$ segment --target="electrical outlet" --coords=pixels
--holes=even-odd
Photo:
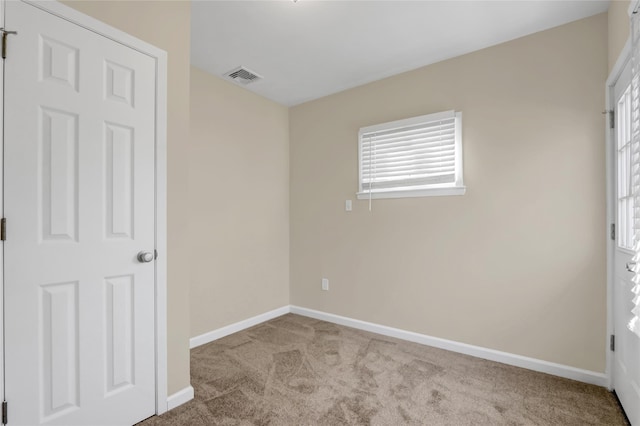
[[[348,211],[352,211],[352,200],[346,200],[345,203],[345,210]]]
[[[327,291],[329,290],[329,280],[325,278],[323,278],[322,281],[322,290]]]

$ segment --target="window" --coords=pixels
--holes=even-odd
[[[359,132],[359,199],[378,198],[393,198],[440,195],[462,195],[465,191],[462,172],[461,112],[448,111],[361,128]]]
[[[617,208],[618,218],[617,243],[619,248],[630,250],[634,250],[634,232],[633,228],[634,212],[634,199],[631,186],[632,186],[631,177],[632,173],[631,164],[631,90],[630,86],[622,95],[618,101],[616,115],[617,121],[616,125],[617,133],[617,160],[618,164],[617,171],[617,200],[618,204]]]

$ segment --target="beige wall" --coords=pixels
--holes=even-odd
[[[629,36],[630,31],[628,9],[630,4],[630,0],[612,0],[608,10],[608,70],[611,71]]]
[[[191,129],[189,198],[190,222],[193,233],[190,244],[191,290],[191,335],[196,336],[289,304],[289,136],[288,109],[237,86],[196,68],[191,69]]]
[[[607,71],[607,14],[603,14],[297,106],[290,110],[291,179],[291,304],[453,340],[600,372],[605,369],[606,279],[604,121],[601,115]],[[464,180],[468,188],[465,196],[374,200],[372,213],[367,210],[367,201],[354,201],[353,212],[344,212],[345,199],[354,199],[358,184],[357,137],[359,127],[451,109],[463,111]],[[321,277],[330,279],[330,292],[321,292]]]
[[[190,3],[186,1],[65,1],[64,3],[84,13],[135,36],[168,52],[168,233],[168,391],[170,395],[189,385],[189,301],[188,202],[187,198],[188,186],[189,97],[190,39]]]
[[[169,52],[168,134],[169,264],[169,394],[189,385],[188,338],[290,303],[317,309],[446,338],[598,371],[604,370],[605,297],[604,208],[604,163],[601,152],[603,85],[607,70],[607,16],[601,15],[314,101],[289,110],[197,69],[189,69],[190,5],[182,1],[64,2]],[[454,108],[463,111],[466,196],[377,201],[371,214],[363,201],[354,201],[354,212],[344,213],[344,199],[354,199],[357,186],[357,129],[362,126]],[[627,6],[614,1],[609,10],[609,64],[624,44],[627,35],[618,24]],[[320,277],[330,278],[331,291],[320,292]],[[289,187],[289,154],[292,180]]]

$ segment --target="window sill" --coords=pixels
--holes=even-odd
[[[423,189],[395,190],[380,192],[361,192],[357,193],[357,199],[361,200],[374,199],[397,198],[423,197],[434,196],[453,196],[464,195],[466,191],[466,186],[460,186],[458,187],[435,188]]]

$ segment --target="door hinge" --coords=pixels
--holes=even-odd
[[[7,410],[8,412],[7,405],[7,401],[3,401],[2,404],[2,422],[3,424],[7,424],[8,423],[8,419]]]
[[[7,36],[10,35],[16,35],[18,31],[10,31],[3,29],[5,28],[0,28],[0,32],[2,32],[2,42],[1,40],[2,58],[6,60],[7,48]]]
[[[610,349],[613,353],[615,350],[615,335],[611,335],[610,338]]]
[[[601,113],[603,114],[607,114],[609,117],[609,125],[611,129],[614,129],[615,127],[615,111],[613,110],[606,110]]]
[[[615,223],[612,223],[610,226],[610,238],[615,241],[616,238]]]
[[[1,220],[0,218],[0,241],[5,241],[6,239],[6,218],[2,218]]]
[[[615,128],[615,110],[610,110],[609,113],[610,124],[610,128],[613,129]]]

